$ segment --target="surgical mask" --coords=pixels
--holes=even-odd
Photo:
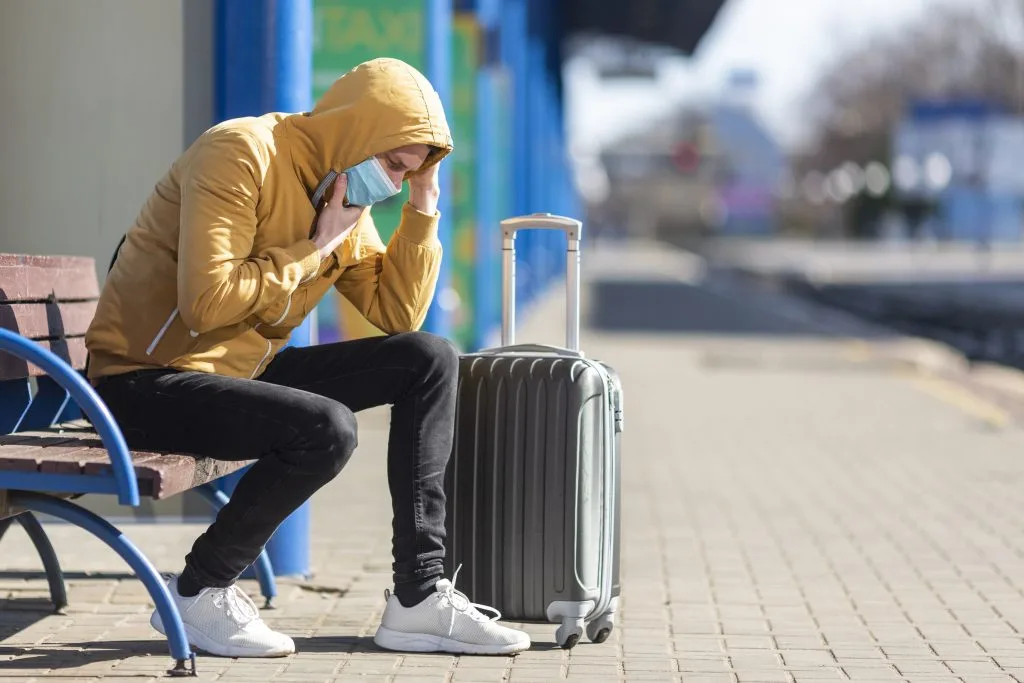
[[[370,157],[364,161],[346,170],[348,181],[346,196],[349,204],[361,206],[368,206],[389,198],[399,193],[400,189],[394,184],[377,157]]]

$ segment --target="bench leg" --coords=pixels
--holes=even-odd
[[[276,584],[272,566],[265,549],[259,556],[254,564],[255,570],[262,594],[265,599],[264,609],[273,609],[272,600],[277,595]],[[222,491],[214,486],[212,482],[195,489],[218,512],[229,501],[229,497]]]
[[[42,561],[48,582],[52,602],[56,613],[61,613],[68,603],[63,574],[56,554],[42,526],[32,512],[25,512],[14,517],[23,528],[33,543]]]
[[[179,613],[164,581],[144,555],[121,532],[99,516],[69,501],[33,492],[19,492],[11,492],[11,504],[27,510],[52,515],[84,529],[106,543],[124,559],[143,583],[154,601],[167,635],[170,653],[175,660],[175,667],[167,673],[173,676],[195,676],[195,655],[190,649]]]

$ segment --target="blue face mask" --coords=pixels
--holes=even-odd
[[[392,197],[400,192],[400,188],[397,189],[377,157],[372,157],[344,171],[348,178],[346,196],[349,204],[361,206],[368,206]]]

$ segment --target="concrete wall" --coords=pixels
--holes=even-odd
[[[115,243],[129,226],[155,182],[184,147],[212,122],[212,0],[163,0],[154,3],[131,0],[91,0],[84,2],[61,0],[0,0],[0,252],[82,254],[95,257],[102,275]]]

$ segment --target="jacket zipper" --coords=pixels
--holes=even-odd
[[[270,340],[267,340],[267,349],[263,356],[260,360],[250,376],[249,379],[253,379],[259,371],[263,364],[272,352],[273,346]]]
[[[156,347],[166,333],[175,318],[178,314],[178,308],[175,308],[169,317],[160,329],[146,350],[146,355],[152,355]]]

